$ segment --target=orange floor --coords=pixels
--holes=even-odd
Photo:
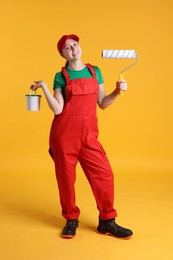
[[[1,260],[46,260],[65,259],[86,260],[90,259],[97,260],[108,259],[153,260],[173,260],[173,254],[173,184],[172,169],[141,168],[135,169],[126,167],[125,171],[120,168],[115,176],[116,190],[115,204],[119,214],[117,222],[133,230],[134,236],[128,241],[121,240],[111,237],[103,236],[96,233],[97,221],[97,211],[93,197],[91,193],[90,188],[79,167],[76,186],[77,194],[77,203],[81,210],[80,223],[75,239],[66,240],[61,238],[60,234],[65,222],[61,216],[56,183],[54,175],[53,166],[48,173],[47,169],[37,170],[37,174],[28,164],[29,168],[23,172],[22,167],[18,169],[13,169],[8,165],[3,171],[1,175],[1,183],[0,198],[1,202],[0,213],[0,246],[1,244],[0,257]]]

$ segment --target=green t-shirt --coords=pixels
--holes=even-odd
[[[74,70],[71,69],[67,67],[66,69],[69,75],[71,80],[79,78],[92,78],[92,76],[90,71],[87,66],[83,69],[78,71]],[[64,96],[66,95],[66,81],[64,76],[61,71],[55,74],[53,89],[60,88],[61,88]],[[100,70],[97,66],[93,66],[94,69],[96,73],[96,77],[98,81],[98,84],[102,84],[104,82],[103,79],[102,74]]]

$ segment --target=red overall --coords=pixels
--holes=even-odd
[[[117,216],[116,211],[113,207],[114,199],[114,183],[112,171],[104,150],[97,139],[98,135],[96,108],[98,97],[98,83],[94,69],[91,65],[87,64],[87,66],[92,74],[92,78],[83,78],[70,80],[69,76],[65,68],[62,68],[62,72],[66,80],[66,96],[65,105],[63,111],[60,115],[55,115],[52,125],[50,135],[50,152],[55,164],[56,176],[58,184],[62,210],[62,214],[66,220],[78,219],[80,211],[75,202],[75,191],[74,186],[76,178],[76,167],[78,160],[90,184],[96,201],[100,219],[104,220],[113,218]]]

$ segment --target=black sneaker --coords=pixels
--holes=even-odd
[[[76,234],[76,229],[78,226],[78,221],[79,223],[78,219],[73,219],[75,220],[68,220],[67,219],[66,224],[62,232],[62,237],[65,238],[73,238]]]
[[[111,219],[109,220],[99,220],[99,224],[97,228],[98,233],[106,235],[108,235],[121,239],[130,239],[134,233],[130,230],[122,227],[117,224],[116,225],[115,219]]]

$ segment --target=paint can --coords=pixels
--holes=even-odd
[[[36,91],[35,90],[35,94],[31,94],[31,91],[30,94],[25,95],[26,103],[26,110],[29,111],[39,111],[40,109],[41,95],[37,95]]]

